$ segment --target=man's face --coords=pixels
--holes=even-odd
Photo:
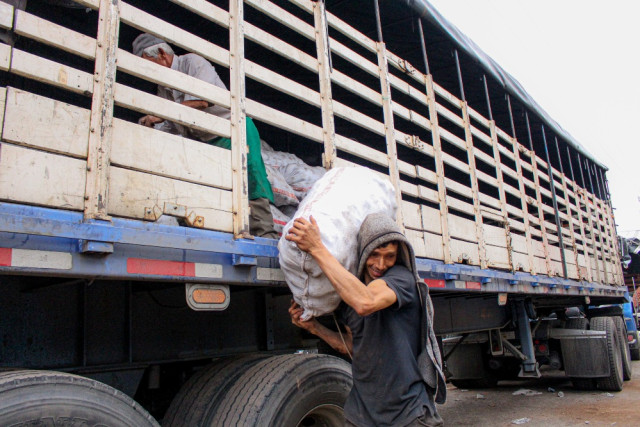
[[[143,53],[142,56],[143,59],[148,60],[162,66],[167,67],[171,67],[173,57],[165,52],[164,52],[160,47],[158,56],[156,57],[149,56]]]
[[[396,242],[391,242],[386,245],[376,248],[366,260],[365,279],[367,284],[371,281],[378,279],[390,268],[395,265],[397,259],[398,245]]]

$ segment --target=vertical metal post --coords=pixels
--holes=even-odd
[[[517,138],[515,127],[513,112],[509,94],[506,94],[507,103],[510,121],[510,122],[512,133],[513,138]]]
[[[566,278],[568,277],[565,253],[564,252],[564,247],[562,227],[558,207],[554,176],[549,154],[548,145],[546,138],[544,125],[541,125],[541,129],[542,133],[546,159],[548,168],[549,181],[551,189],[553,205],[558,236],[563,270],[563,277]]]
[[[460,94],[461,98],[463,102],[466,102],[463,82],[460,63],[459,59],[458,50],[456,49],[455,48],[454,53],[456,66],[458,79]]]
[[[422,54],[425,67],[425,74],[429,75],[430,71],[427,54],[425,40],[422,23],[420,18],[418,18],[418,25],[420,40]]]
[[[601,200],[605,200],[604,193],[601,187],[597,172],[597,168],[595,164],[592,164],[593,172],[593,174],[595,178],[596,184],[598,191],[598,196]]]
[[[487,106],[488,113],[490,122],[491,121],[493,121],[492,111],[489,92],[488,87],[487,81],[486,74],[483,73],[483,80],[485,95]]]
[[[383,42],[380,11],[379,6],[379,2],[378,0],[374,0],[374,5],[376,21],[376,25],[378,40],[378,42]]]
[[[580,155],[579,152],[577,156],[578,164],[578,168],[580,171],[581,179],[583,183],[585,188],[584,197],[584,201],[587,212],[589,229],[591,237],[593,254],[594,258],[597,279],[600,283],[601,279],[601,275],[598,259],[595,230],[593,223],[593,216],[590,205],[590,198],[589,193],[586,189],[586,183],[587,183],[585,179],[581,160],[580,159]],[[593,188],[592,182],[591,184],[591,188]]]
[[[231,109],[231,149],[233,174],[232,183],[233,205],[233,228],[235,238],[250,238],[248,189],[247,160],[245,79],[244,56],[244,0],[231,0],[229,4],[229,12],[230,16],[229,23],[230,45],[230,62],[229,66],[230,76]]]
[[[564,199],[566,208],[566,212],[568,216],[570,237],[574,255],[576,269],[576,273],[578,273],[579,262],[575,236],[574,225],[573,209],[569,200],[568,188],[559,147],[559,143],[557,137],[554,137],[555,146],[557,155],[562,184],[564,195]]]
[[[542,197],[540,187],[538,172],[538,166],[537,157],[534,149],[530,123],[528,113],[525,111],[525,119],[530,150],[530,156],[532,169],[534,177],[534,183],[536,191],[536,195],[538,218],[543,244],[543,248],[545,259],[545,263],[547,271],[547,274],[551,275],[551,265],[549,251],[549,245],[545,222],[544,213],[542,207]]]
[[[434,159],[437,184],[441,230],[443,254],[445,264],[449,264],[453,263],[451,252],[451,242],[448,224],[448,215],[447,194],[445,180],[444,164],[442,156],[442,150],[439,124],[433,77],[429,72],[428,60],[421,21],[419,18],[419,33],[421,40],[422,54],[426,72],[425,83],[429,114],[429,119],[431,123],[431,130],[432,142],[434,150]]]

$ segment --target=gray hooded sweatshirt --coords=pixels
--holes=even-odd
[[[359,426],[405,426],[425,413],[433,422],[440,421],[434,402],[444,403],[446,388],[440,353],[432,326],[433,309],[426,285],[418,276],[412,247],[395,222],[385,214],[370,214],[364,221],[358,234],[359,262],[357,276],[363,280],[367,258],[377,248],[391,242],[398,242],[398,261],[381,277],[396,294],[397,302],[387,308],[361,318],[351,307],[343,304],[340,311],[342,319],[350,328],[353,334],[353,372],[354,384],[345,406],[345,416],[350,422]]]

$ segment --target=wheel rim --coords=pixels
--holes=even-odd
[[[344,413],[343,408],[337,405],[329,404],[323,404],[315,407],[304,415],[297,425],[299,427],[323,426],[332,427],[344,426]]]

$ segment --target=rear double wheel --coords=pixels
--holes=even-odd
[[[591,330],[606,331],[607,348],[608,360],[610,375],[604,378],[598,378],[596,381],[599,389],[609,391],[621,391],[623,387],[624,376],[623,371],[623,356],[621,351],[620,338],[613,318],[609,317],[595,317],[591,319]],[[608,363],[603,360],[602,363]]]
[[[315,426],[340,427],[344,425],[344,404],[352,384],[350,364],[339,358],[327,355],[290,354],[270,357],[260,356],[251,356],[225,360],[212,365],[188,381],[172,403],[163,421],[163,426],[182,426],[186,425],[203,426],[276,426],[280,427]]]
[[[97,381],[82,377],[65,373],[47,371],[17,370],[0,373],[0,426],[55,425],[131,427],[129,426],[144,427],[158,426],[158,424],[148,412],[137,403],[120,391]]]

